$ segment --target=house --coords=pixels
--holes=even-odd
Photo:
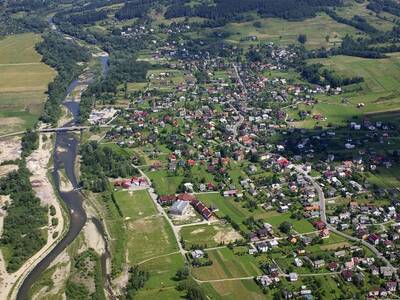
[[[263,242],[259,242],[261,243],[257,243],[256,246],[256,247],[258,250],[259,251],[263,253],[267,252],[269,248],[268,247],[267,243]]]
[[[370,234],[368,237],[368,240],[371,244],[376,245],[378,245],[380,240],[380,238],[378,234],[372,233],[374,234]]]
[[[344,257],[346,255],[346,251],[345,250],[342,250],[334,252],[334,256],[337,258]]]
[[[190,202],[190,203],[195,209],[199,214],[201,214],[207,221],[213,215],[212,211],[207,207],[200,201],[196,199],[195,199]]]
[[[396,292],[397,290],[397,282],[387,282],[386,284],[386,288],[388,292]]]
[[[291,273],[289,273],[289,278],[291,282],[294,282],[298,280],[298,274],[293,272]]]
[[[301,242],[304,243],[302,244],[306,246],[311,244],[312,240],[312,238],[308,236],[304,235],[302,236],[301,237]]]
[[[281,205],[279,208],[279,212],[282,213],[284,213],[288,211],[289,209],[290,208],[286,205]]]
[[[325,239],[330,237],[330,233],[329,229],[325,228],[326,229],[321,230],[319,235],[321,235],[319,236],[323,239]]]
[[[393,273],[393,270],[389,267],[382,266],[381,268],[380,266],[380,274],[384,277],[392,277]]]
[[[332,272],[334,272],[338,270],[339,266],[340,265],[336,262],[331,262],[330,264],[329,262],[328,269]]]
[[[172,203],[176,201],[176,196],[174,195],[163,195],[165,196],[160,196],[158,199],[158,203],[162,205],[162,206],[167,205],[169,205],[174,204]]]
[[[195,200],[196,199],[194,195],[188,193],[185,193],[177,195],[177,200],[186,201],[190,202],[191,201]]]
[[[173,215],[182,215],[186,214],[190,206],[190,204],[188,201],[178,200],[173,204],[169,210],[169,213]]]
[[[272,248],[277,247],[279,244],[277,240],[275,239],[271,240],[269,240],[268,243],[269,247]]]
[[[345,271],[344,269],[341,273],[342,278],[346,281],[349,282],[351,282],[353,277],[353,272],[350,270],[345,269]]]
[[[266,287],[272,285],[274,283],[278,283],[280,281],[279,277],[276,276],[276,277],[265,275],[257,277],[257,281],[264,287]]]
[[[201,250],[194,250],[190,252],[191,255],[193,259],[198,259],[204,257],[204,252]]]
[[[321,259],[322,260],[317,260],[312,263],[314,268],[319,269],[325,266],[325,261]]]
[[[321,230],[325,229],[326,225],[321,221],[315,221],[314,223],[313,221],[313,225],[318,229],[316,230]]]
[[[295,258],[294,260],[294,264],[298,267],[302,267],[303,265],[303,261],[299,258]]]

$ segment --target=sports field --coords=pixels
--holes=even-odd
[[[0,40],[0,134],[22,130],[31,126],[36,122],[42,111],[44,102],[46,98],[45,92],[48,84],[55,77],[55,71],[41,62],[41,56],[36,52],[34,47],[41,39],[40,35],[30,33],[10,36]]]
[[[115,200],[123,216],[125,224],[127,241],[128,261],[131,265],[152,258],[177,251],[178,247],[174,236],[172,230],[167,222],[157,211],[147,191],[137,191],[133,192],[121,191],[114,194]]]

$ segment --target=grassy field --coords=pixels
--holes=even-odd
[[[184,241],[186,249],[190,249],[192,245],[202,245],[206,248],[218,246],[228,235],[232,234],[234,235],[235,233],[229,225],[214,224],[212,225],[198,225],[183,227],[181,230],[181,236]]]
[[[311,110],[311,114],[321,114],[327,118],[327,122],[319,122],[321,126],[325,126],[330,123],[335,124],[343,124],[354,117],[399,110],[400,98],[400,88],[398,84],[398,78],[400,78],[400,53],[392,53],[388,58],[382,59],[370,59],[345,56],[335,56],[325,59],[314,59],[309,61],[309,63],[320,63],[339,74],[347,77],[362,76],[365,80],[363,83],[346,87],[345,91],[342,95],[327,97],[329,96],[319,96],[320,102],[312,107],[304,107],[300,105],[297,109],[289,109],[290,116],[296,116],[298,109],[302,109]],[[298,127],[310,128],[319,123],[310,119],[296,123]],[[361,109],[356,108],[358,103],[364,103],[365,107]],[[342,103],[343,98],[347,99],[347,103]]]
[[[180,292],[175,289],[176,281],[174,281],[174,277],[178,269],[182,268],[184,265],[184,259],[179,253],[155,259],[140,265],[140,268],[150,273],[149,281],[147,281],[144,287],[135,295],[135,299],[162,299],[171,300],[180,299],[184,294],[184,292]]]
[[[259,41],[277,43],[281,45],[287,45],[297,43],[298,34],[307,34],[307,40],[306,47],[310,49],[324,47],[329,48],[340,43],[347,34],[355,36],[360,34],[357,30],[350,26],[343,24],[337,22],[322,12],[317,17],[301,21],[291,21],[275,18],[260,18],[256,17],[255,21],[239,23],[229,23],[219,30],[230,34],[226,39],[227,42],[238,44],[245,47],[261,42]],[[252,36],[258,37],[256,41],[253,41],[248,38]],[[253,26],[256,21],[260,23],[260,26]],[[204,31],[198,33],[200,36],[204,34]]]
[[[154,215],[157,213],[156,209],[146,189],[141,191],[134,191],[136,192],[128,191],[119,191],[114,194],[117,203],[121,210],[124,217],[131,220],[135,220]]]
[[[45,92],[48,84],[55,77],[55,71],[43,63],[41,63],[41,57],[34,49],[36,43],[40,41],[40,36],[35,34],[20,34],[7,37],[0,40],[0,134],[22,130],[32,126],[37,120],[42,111],[44,102],[46,98]]]
[[[166,170],[158,170],[160,171],[151,172],[147,172],[147,174],[151,180],[157,192],[157,194],[162,195],[166,195],[175,194],[179,186],[183,180],[183,176],[169,176],[168,171]]]

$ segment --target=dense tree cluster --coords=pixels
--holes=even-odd
[[[147,15],[148,12],[151,6],[152,1],[144,0],[137,0],[135,1],[129,2],[125,4],[122,8],[115,13],[115,17],[119,20],[129,19],[134,18],[142,18]]]
[[[261,15],[267,17],[278,17],[293,20],[299,20],[315,16],[317,12],[328,6],[337,6],[342,5],[342,0],[282,0],[278,1],[274,0],[217,0],[215,5],[203,4],[193,6],[183,5],[179,3],[169,6],[165,14],[165,18],[186,17],[194,16],[217,20],[232,20],[236,19],[246,12],[252,11],[256,11]]]
[[[10,249],[7,264],[7,272],[15,272],[24,262],[41,248],[46,242],[46,238],[41,231],[41,227],[47,225],[47,208],[40,206],[40,199],[35,196],[29,178],[30,174],[23,161],[21,161],[18,170],[9,173],[6,177],[0,178],[0,195],[10,195],[11,199],[11,203],[7,205],[7,214],[4,220],[4,226],[0,244]]]
[[[303,78],[304,78],[311,83],[321,85],[329,85],[333,88],[362,82],[364,81],[362,77],[343,78],[339,76],[332,71],[327,69],[321,68],[324,66],[320,64],[313,64],[309,65],[305,65],[302,70],[301,74]]]
[[[82,172],[81,181],[83,188],[91,190],[95,192],[101,192],[107,190],[108,186],[108,177],[116,178],[119,177],[127,177],[139,174],[138,173],[137,169],[133,167],[129,157],[124,156],[117,152],[112,148],[107,146],[101,147],[96,142],[90,142],[92,143],[84,144],[81,148],[81,154],[82,158],[81,171]]]
[[[73,14],[69,15],[64,18],[58,16],[59,20],[57,21],[67,21],[74,25],[89,24],[95,23],[95,22],[106,19],[107,17],[107,12],[106,10],[94,11],[96,10],[87,11],[82,13]]]
[[[22,153],[20,154],[24,157],[25,157],[29,156],[32,152],[33,151],[37,149],[39,144],[39,136],[37,132],[30,130],[28,130],[23,136],[21,140],[21,147]]]
[[[60,104],[66,95],[68,86],[82,71],[82,67],[78,66],[76,62],[88,61],[90,57],[87,51],[83,48],[70,41],[64,39],[62,36],[55,33],[44,35],[43,41],[37,45],[37,51],[43,55],[43,61],[57,70],[58,74],[52,83],[50,83],[48,87],[48,99],[45,105],[43,114],[41,120],[47,123],[56,123],[60,115]]]
[[[400,3],[392,0],[370,0],[367,6],[367,8],[377,13],[383,12],[381,11],[387,12],[396,16],[400,16]]]
[[[144,285],[149,279],[149,273],[141,270],[137,267],[139,266],[133,266],[129,271],[129,277],[128,282],[125,288],[125,293],[126,299],[130,300],[133,299],[138,290],[144,287]]]

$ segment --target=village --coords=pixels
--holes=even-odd
[[[311,107],[318,102],[318,95],[341,95],[342,89],[297,82],[285,75],[296,60],[296,51],[289,48],[280,48],[271,43],[257,50],[267,54],[266,62],[237,63],[234,58],[240,55],[240,50],[230,46],[223,50],[230,52],[232,59],[223,58],[172,42],[156,42],[150,54],[146,51],[146,61],[162,65],[162,69],[149,71],[147,84],[132,84],[130,105],[125,109],[119,109],[113,116],[113,127],[106,133],[103,142],[120,148],[132,156],[132,162],[140,171],[142,176],[114,181],[114,189],[131,191],[149,189],[155,194],[154,201],[170,221],[183,253],[195,269],[207,268],[211,270],[216,262],[209,253],[218,247],[231,249],[237,258],[248,257],[258,265],[261,274],[253,278],[263,290],[281,288],[283,281],[290,284],[283,285],[286,299],[298,297],[313,299],[313,277],[332,276],[337,287],[344,290],[347,285],[364,290],[369,298],[384,298],[398,293],[398,279],[397,270],[400,260],[398,249],[400,238],[399,189],[383,189],[367,179],[375,173],[392,168],[397,157],[388,154],[399,135],[396,125],[386,121],[365,119],[348,122],[346,126],[326,127],[327,119],[321,114],[300,113],[301,118],[309,118],[320,124],[312,130],[296,128],[286,108],[301,106]],[[133,28],[120,33],[127,38],[135,37]],[[295,284],[300,280],[311,280],[309,284]],[[216,239],[217,229],[225,238]],[[105,116],[101,124],[111,120]],[[202,238],[195,238],[198,231]]]

